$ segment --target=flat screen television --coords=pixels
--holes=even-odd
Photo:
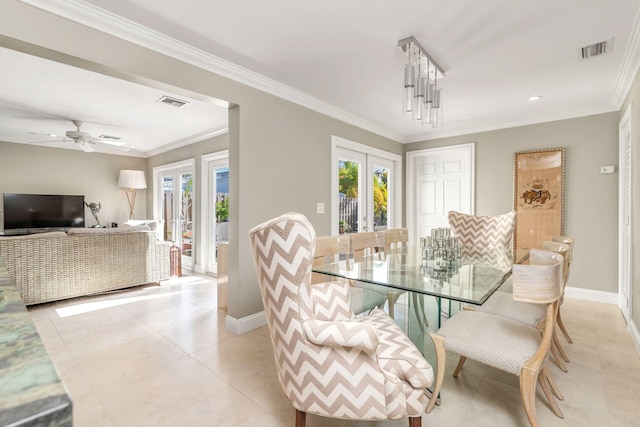
[[[4,230],[27,229],[58,228],[84,227],[85,221],[85,215],[84,196],[70,195],[49,195],[27,194],[3,193],[4,217]]]

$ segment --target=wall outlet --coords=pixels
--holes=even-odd
[[[324,203],[319,202],[318,204],[317,202],[317,210],[316,208],[317,214],[324,214],[325,212],[325,207]]]

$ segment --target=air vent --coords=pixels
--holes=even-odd
[[[599,56],[610,53],[612,49],[612,43],[613,39],[607,40],[592,44],[578,49],[578,55],[579,59],[583,60],[588,59],[592,57]]]
[[[181,100],[167,96],[163,96],[155,102],[177,108],[181,108],[189,104],[189,102]]]
[[[116,141],[121,139],[121,137],[114,136],[102,134],[103,135],[98,136],[99,139],[110,140]]]

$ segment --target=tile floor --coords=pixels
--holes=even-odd
[[[215,279],[204,276],[187,276],[161,286],[140,287],[125,292],[33,307],[30,314],[73,399],[75,426],[163,426],[294,426],[294,411],[280,390],[266,327],[235,337],[224,329],[224,313],[217,310]],[[542,426],[582,427],[617,426],[640,426],[640,362],[619,310],[611,305],[566,299],[562,314],[575,342],[564,346],[571,360],[567,374],[552,366],[552,370],[565,399],[560,405],[565,415],[564,421],[554,416],[539,392],[538,415]],[[441,405],[423,417],[423,426],[528,426],[520,401],[516,377],[471,361],[467,362],[458,379],[450,377],[458,357],[449,356]],[[308,416],[307,426],[407,426],[407,419],[387,422],[351,422]]]

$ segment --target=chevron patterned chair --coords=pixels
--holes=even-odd
[[[512,239],[515,227],[516,215],[515,211],[500,215],[492,216],[480,216],[465,214],[454,211],[448,212],[448,220],[449,226],[453,235],[457,236],[461,245],[467,247],[505,247],[510,248],[512,244]]]
[[[446,360],[446,350],[460,355],[460,361],[452,374],[457,377],[468,357],[469,358],[518,376],[520,384],[520,393],[526,415],[532,427],[539,426],[535,407],[536,393],[536,382],[538,382],[553,412],[560,418],[564,417],[555,399],[563,399],[550,373],[547,362],[563,287],[562,273],[564,260],[562,255],[548,251],[533,249],[530,254],[530,265],[513,264],[513,301],[539,304],[544,307],[544,324],[542,332],[512,319],[476,311],[462,311],[455,314],[435,333],[430,333],[436,349],[437,365],[437,375],[436,384],[427,411],[432,409],[442,385]]]
[[[409,418],[409,427],[419,427],[428,401],[425,389],[433,383],[433,369],[395,322],[382,310],[374,309],[369,316],[355,318],[349,303],[348,284],[335,281],[311,285],[311,271],[315,247],[315,230],[302,214],[288,213],[250,229],[249,235],[274,354],[279,381],[284,393],[296,410],[296,427],[304,427],[307,413],[342,419],[379,420]]]

